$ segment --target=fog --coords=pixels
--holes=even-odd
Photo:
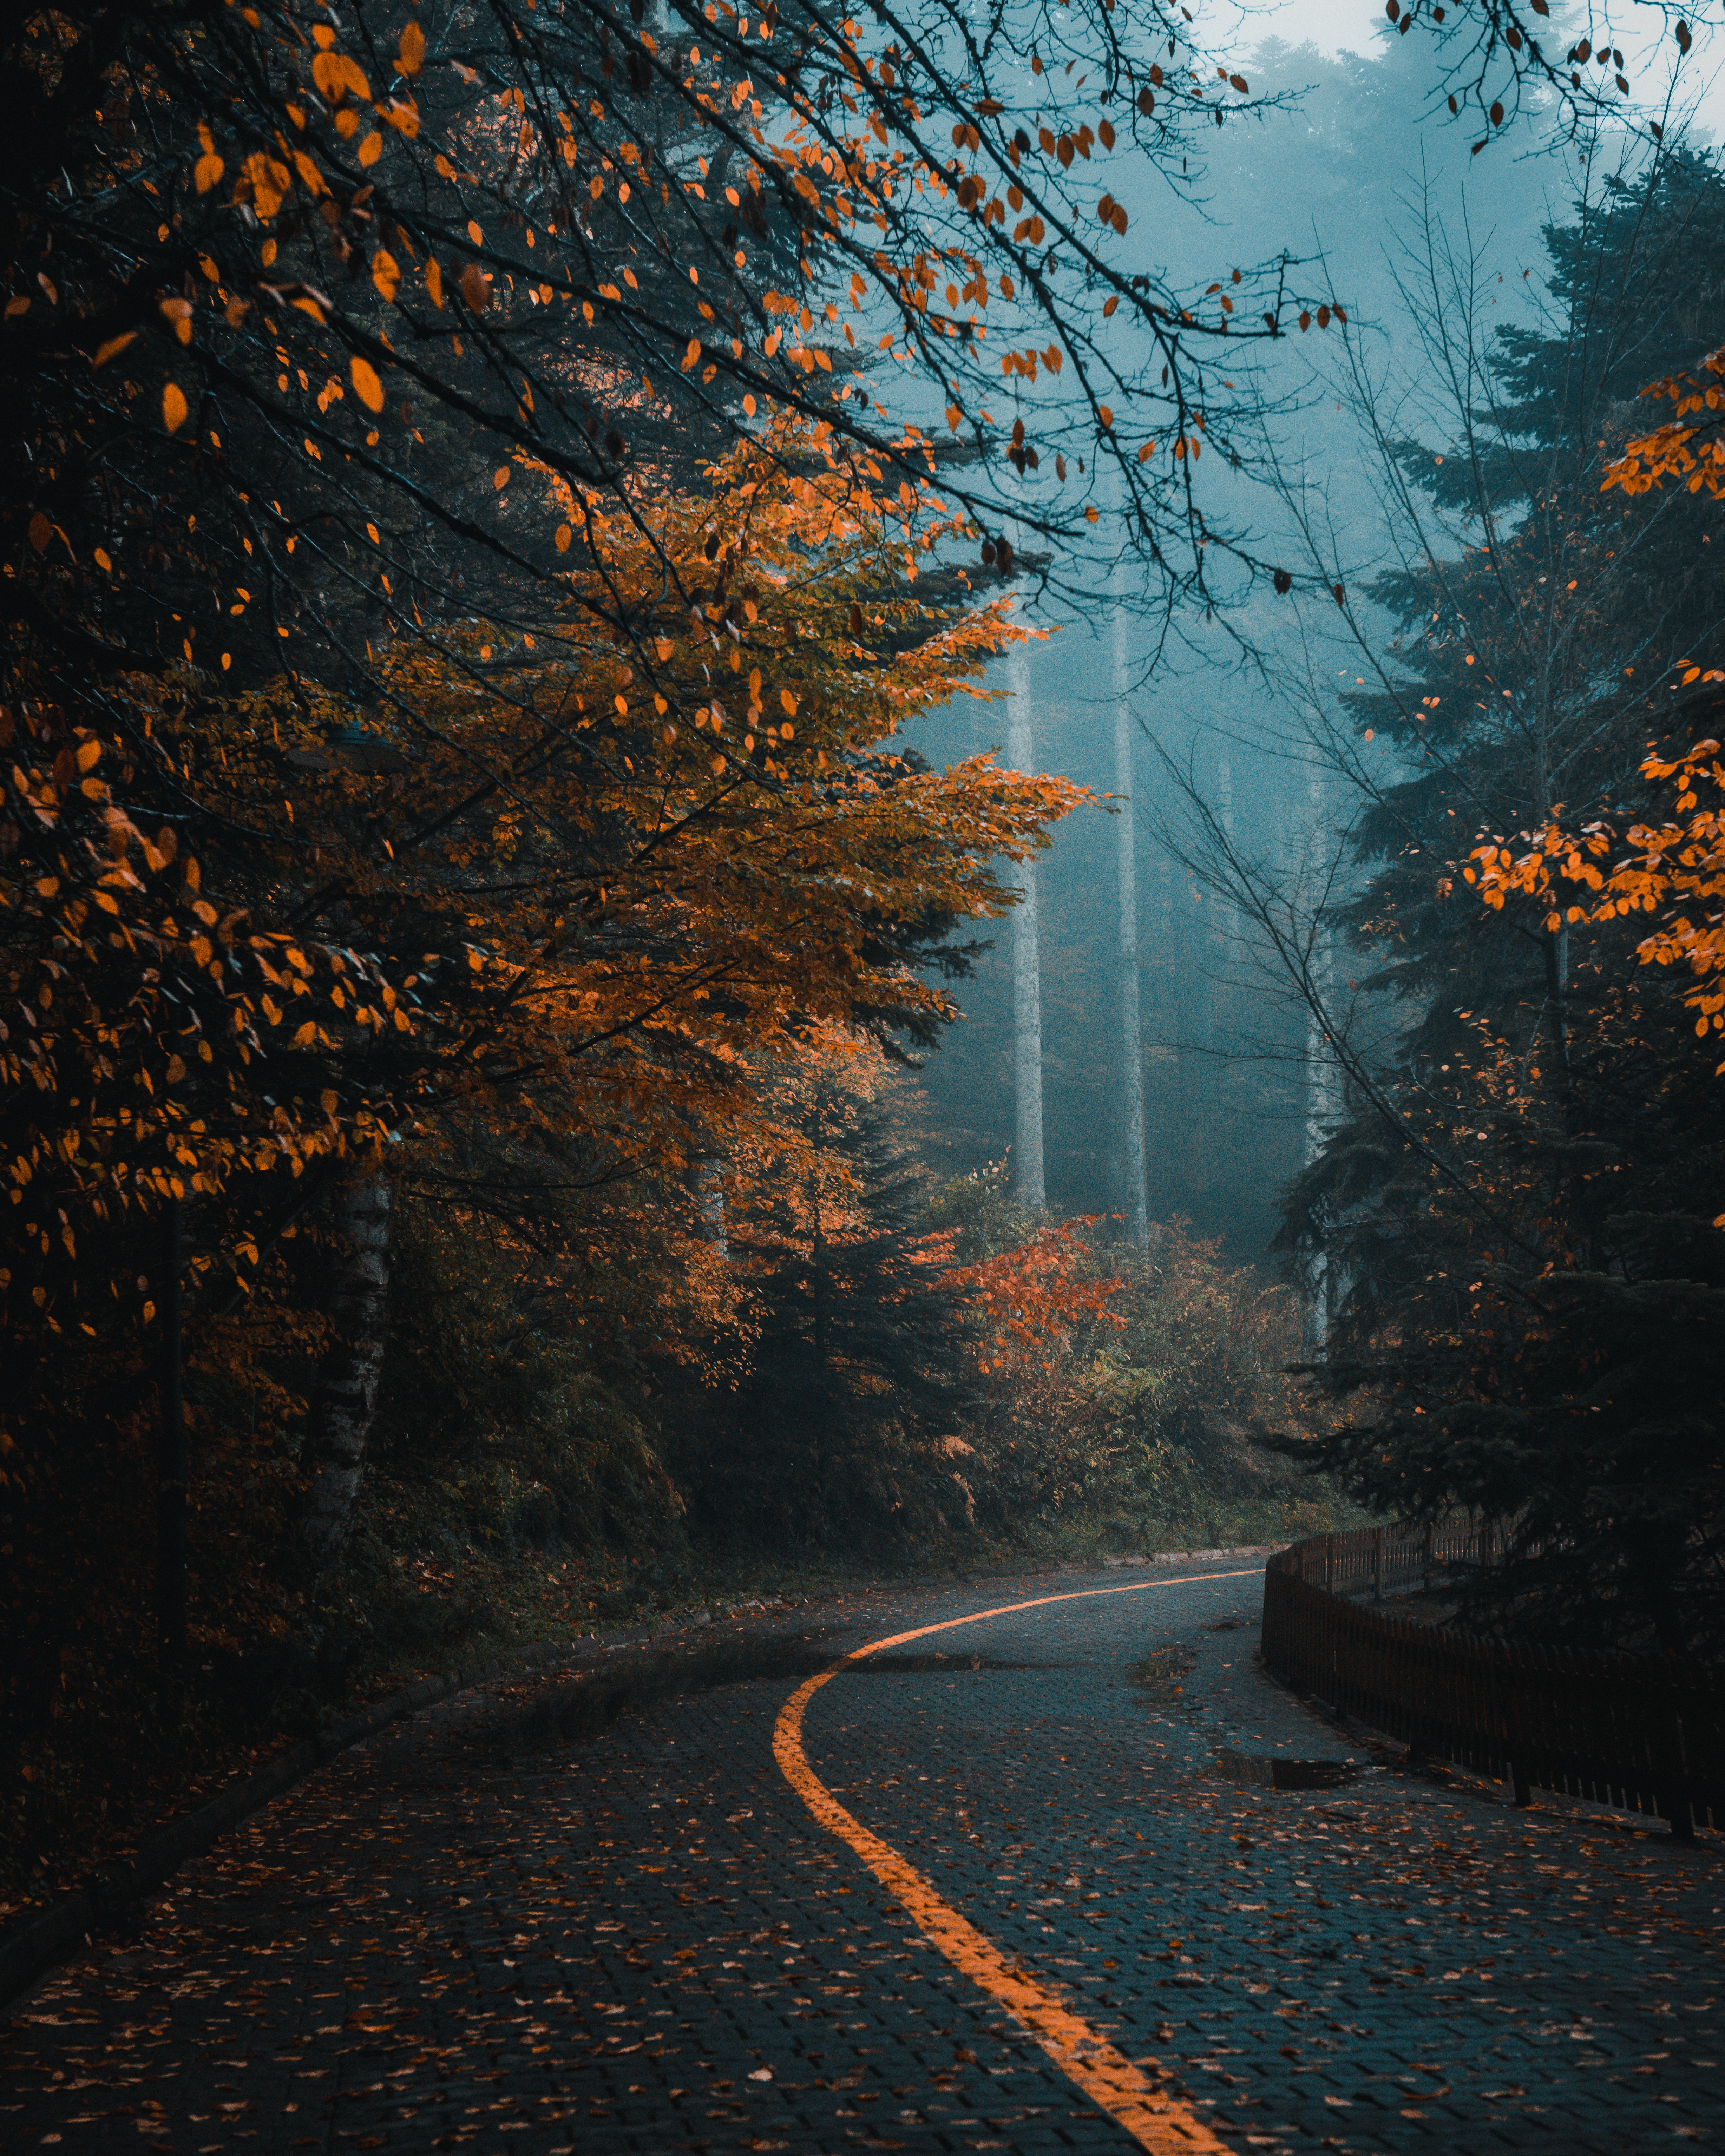
[[[1635,146],[1606,141],[1587,158],[1534,113],[1476,157],[1471,136],[1433,108],[1429,55],[1385,32],[1367,58],[1267,42],[1248,63],[1254,93],[1291,98],[1219,146],[1203,191],[1203,214],[1153,231],[1173,275],[1192,282],[1287,254],[1310,289],[1331,290],[1348,321],[1250,348],[1262,424],[1256,459],[1205,480],[1238,532],[1301,580],[1287,598],[1260,588],[1169,637],[1116,585],[1087,603],[1021,579],[1021,619],[1048,634],[1021,662],[1036,762],[1116,800],[1067,819],[1037,868],[1046,1204],[1055,1215],[1130,1212],[1118,879],[1121,815],[1132,824],[1147,1206],[1152,1219],[1183,1215],[1241,1262],[1266,1257],[1280,1192],[1308,1154],[1316,1070],[1307,1054],[1308,1015],[1239,911],[1191,870],[1204,843],[1178,773],[1237,848],[1282,891],[1296,893],[1301,860],[1332,857],[1351,808],[1309,739],[1326,693],[1363,681],[1367,665],[1341,617],[1322,600],[1292,526],[1288,489],[1303,484],[1365,639],[1381,645],[1389,624],[1363,594],[1392,544],[1381,486],[1351,392],[1349,357],[1394,396],[1401,428],[1442,446],[1455,425],[1440,383],[1428,382],[1415,311],[1437,249],[1476,265],[1478,333],[1538,320],[1544,294],[1543,233],[1608,172],[1635,174]],[[922,1075],[941,1173],[965,1173],[1006,1158],[1014,1145],[1013,922],[1005,922],[960,994],[964,1016]],[[1007,705],[961,700],[917,727],[914,745],[936,762],[1008,743]],[[1113,716],[1123,691],[1132,714],[1130,800],[1117,799]],[[1006,690],[1013,665],[1000,661],[988,685]]]

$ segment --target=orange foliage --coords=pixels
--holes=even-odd
[[[1619,487],[1631,497],[1651,490],[1663,478],[1681,479],[1691,494],[1705,490],[1716,498],[1725,492],[1725,438],[1716,433],[1707,440],[1707,422],[1690,415],[1719,412],[1725,404],[1725,346],[1702,359],[1697,376],[1674,376],[1651,383],[1640,394],[1669,401],[1674,407],[1673,418],[1646,434],[1629,440],[1621,455],[1608,465],[1602,490]]]
[[[1621,841],[1615,827],[1600,820],[1572,834],[1555,821],[1532,834],[1521,854],[1497,842],[1476,849],[1465,877],[1477,885],[1486,905],[1500,911],[1512,895],[1527,896],[1543,908],[1546,931],[1664,911],[1662,920],[1635,947],[1640,963],[1685,967],[1697,978],[1683,999],[1695,1013],[1697,1038],[1725,1031],[1725,992],[1717,983],[1725,965],[1725,767],[1718,741],[1708,737],[1673,761],[1651,756],[1640,766],[1643,778],[1677,783],[1670,813],[1661,822],[1633,824]]]
[[[952,1269],[947,1279],[973,1297],[982,1327],[978,1363],[983,1372],[1002,1372],[1027,1359],[1050,1370],[1054,1358],[1064,1353],[1072,1331],[1082,1323],[1108,1321],[1118,1328],[1125,1322],[1109,1309],[1109,1301],[1123,1286],[1122,1279],[1099,1277],[1081,1230],[1095,1226],[1100,1216],[1084,1216],[1037,1229],[1025,1242],[973,1265]]]
[[[75,1244],[80,1204],[97,1218],[169,1194],[218,1196],[231,1180],[414,1134],[458,1105],[553,1147],[574,1132],[618,1166],[676,1169],[734,1135],[766,1069],[824,1030],[930,1033],[951,1013],[950,998],[913,971],[914,946],[947,920],[998,916],[1010,898],[994,864],[1024,859],[1081,791],[975,759],[937,772],[903,758],[894,739],[907,719],[953,695],[1015,629],[999,605],[952,619],[922,603],[891,521],[813,442],[784,429],[713,470],[708,495],[658,504],[656,527],[598,501],[570,504],[607,566],[604,583],[572,572],[564,621],[536,637],[475,621],[382,654],[382,726],[342,737],[343,701],[299,680],[221,701],[189,676],[129,683],[125,726],[107,737],[42,713],[26,721],[8,791],[0,891],[12,990],[28,1016],[0,1039],[0,1105],[28,1235]],[[202,862],[116,807],[146,757],[196,786],[212,842]],[[589,626],[601,598],[632,619],[639,666]],[[685,611],[667,589],[665,563],[711,596]],[[239,1227],[231,1255],[255,1259],[252,1229]],[[295,932],[300,910],[326,924],[318,938]]]

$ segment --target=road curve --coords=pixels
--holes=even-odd
[[[454,1699],[333,1763],[180,1876],[132,1942],[108,1942],[47,1980],[13,2016],[0,2060],[0,2146],[71,2151],[484,2150],[549,2156],[762,2150],[831,2156],[870,2149],[1127,2156],[1134,2149],[1634,2151],[1725,2138],[1717,1846],[1574,1810],[1509,1811],[1488,1792],[1408,1776],[1364,1758],[1344,1787],[1278,1789],[1224,1773],[1225,1753],[1346,1763],[1348,1748],[1255,1666],[1258,1579],[1216,1565],[857,1596],[775,1620],[803,1669],[670,1699],[574,1743],[540,1735],[538,1682]]]

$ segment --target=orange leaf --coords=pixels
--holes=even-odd
[[[189,412],[186,397],[177,383],[169,382],[164,388],[162,403],[162,423],[169,434],[174,434],[185,421]]]

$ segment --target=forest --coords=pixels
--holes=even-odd
[[[1711,569],[1725,468],[1712,264],[1725,259],[1725,172],[1682,104],[1687,24],[1659,43],[1668,95],[1538,0],[1389,9],[1369,54],[1218,44],[1178,5],[828,9],[817,0],[64,2],[5,30],[6,204],[0,1086],[8,1223],[0,1257],[0,1892],[14,1900],[238,1760],[448,1659],[853,1577],[938,1576],[1021,1558],[1276,1542],[1360,1522],[1492,1522],[1504,1556],[1466,1589],[1460,1622],[1546,1643],[1716,1656],[1725,1641],[1725,584]]]

